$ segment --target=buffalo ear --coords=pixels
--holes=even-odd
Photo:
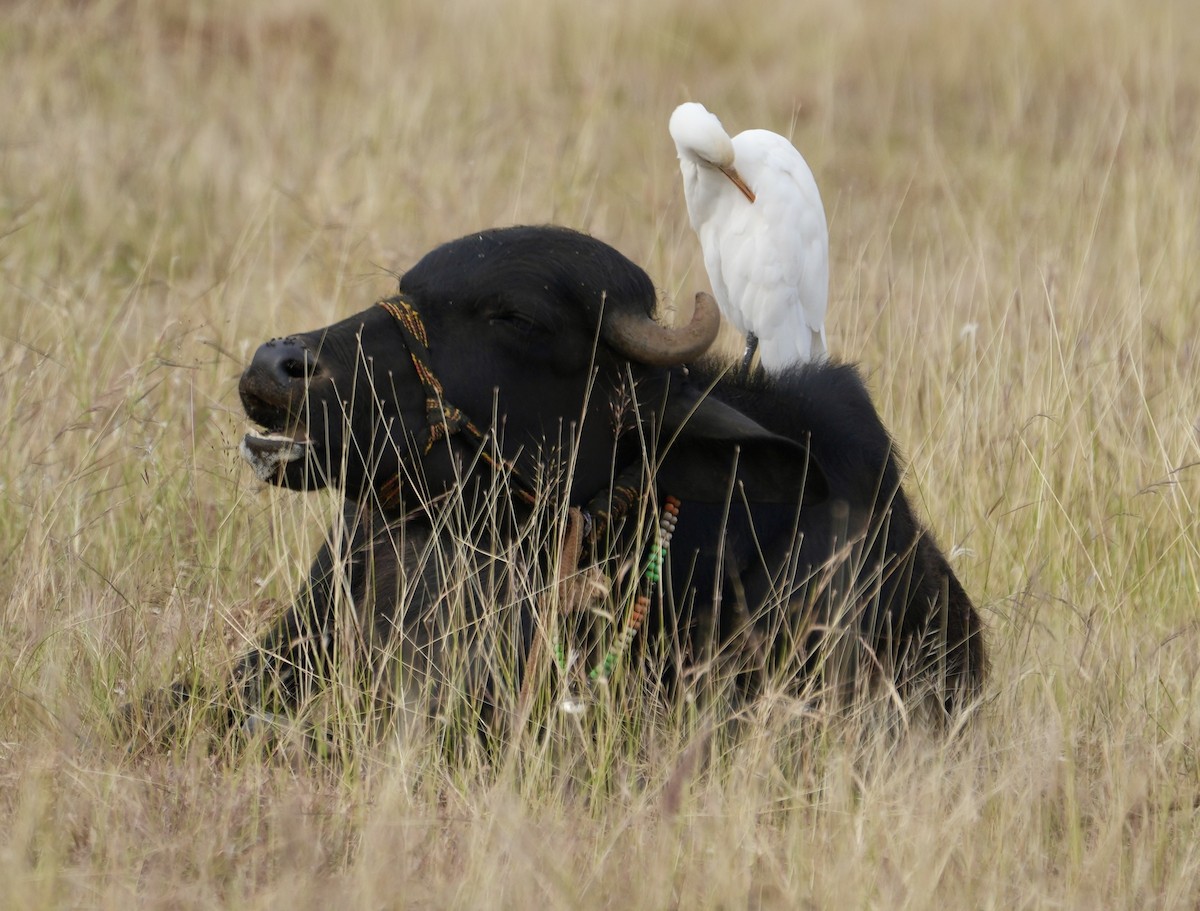
[[[657,477],[659,487],[667,493],[685,499],[707,502],[723,502],[729,494],[732,473],[736,464],[736,478],[749,502],[808,505],[828,498],[827,479],[805,444],[774,433],[736,409],[711,397],[694,394],[672,396],[663,414],[663,431],[661,442],[665,449],[658,464]]]

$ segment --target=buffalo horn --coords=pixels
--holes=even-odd
[[[720,314],[715,300],[704,291],[696,294],[694,311],[691,321],[685,326],[671,328],[660,325],[651,318],[622,311],[610,311],[606,313],[602,330],[603,337],[614,348],[632,361],[654,366],[669,366],[684,363],[704,353],[716,338],[720,324]]]

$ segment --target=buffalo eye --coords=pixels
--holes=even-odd
[[[524,313],[514,310],[505,310],[492,313],[488,318],[489,325],[506,327],[517,334],[523,336],[528,336],[538,332],[542,329],[539,323]]]

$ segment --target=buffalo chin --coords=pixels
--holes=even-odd
[[[250,431],[245,434],[239,448],[239,453],[250,465],[259,479],[265,482],[278,482],[288,464],[305,458],[312,445],[311,441],[280,433],[260,433],[256,431]]]

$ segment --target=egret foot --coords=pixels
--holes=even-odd
[[[742,376],[748,378],[750,375],[753,358],[758,346],[758,337],[752,332],[746,334],[746,346],[741,364],[741,368]]]

